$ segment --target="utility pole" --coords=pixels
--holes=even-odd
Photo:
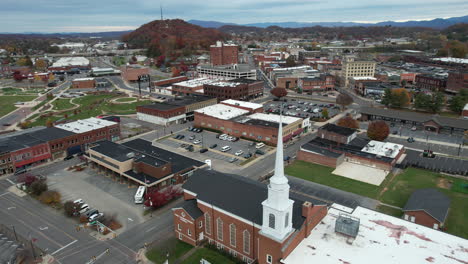
[[[18,241],[17,235],[16,232],[14,225],[12,225],[13,233],[14,231],[15,240]]]
[[[163,21],[163,15],[162,6],[160,3],[160,9],[161,21]]]

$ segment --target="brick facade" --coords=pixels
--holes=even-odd
[[[77,79],[72,81],[72,85],[71,88],[74,89],[94,89],[96,86],[96,82],[94,78],[88,78],[84,79]]]
[[[445,78],[438,77],[427,75],[417,75],[415,79],[417,89],[424,89],[434,91],[445,91],[445,90],[447,86],[447,79]]]
[[[245,100],[258,97],[258,96],[263,95],[263,82],[255,82],[253,83],[238,83],[238,85],[232,86],[228,86],[212,84],[205,84],[203,88],[204,90],[204,95],[212,97],[220,99],[218,100],[234,99],[239,100],[237,99]]]
[[[461,89],[468,89],[468,72],[450,72],[448,76],[446,90],[447,92],[456,93],[460,92]]]
[[[134,82],[138,80],[138,76],[144,75],[148,75],[149,73],[149,68],[145,67],[140,67],[130,66],[129,65],[121,67],[121,76],[124,81]]]
[[[420,210],[421,211],[405,211],[404,214],[404,219],[413,222],[411,217],[414,217],[414,223],[429,227],[430,228],[434,228],[434,225],[437,224],[437,229],[444,225],[424,211]]]
[[[224,44],[221,42],[217,42],[217,44],[210,47],[210,60],[212,65],[220,65],[237,64],[239,63],[238,58],[238,51],[239,47],[237,45],[233,45],[229,44],[229,45]]]
[[[340,163],[338,158],[336,158],[319,154],[302,150],[299,150],[297,154],[297,159],[303,161],[311,163],[319,164],[325,166],[333,168],[336,168]]]

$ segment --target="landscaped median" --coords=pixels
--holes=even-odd
[[[390,173],[380,186],[376,186],[332,174],[333,168],[323,166],[302,161],[296,161],[284,169],[286,174],[306,180],[375,199],[379,200],[383,203],[400,208],[404,207],[411,194],[417,189],[430,188],[435,188],[441,191],[451,198],[451,203],[449,213],[445,225],[447,232],[464,238],[468,238],[468,227],[465,220],[468,219],[468,211],[466,209],[468,202],[468,180],[459,179],[425,170],[412,168],[408,168],[401,174],[395,176]],[[402,211],[392,207],[381,205],[376,209],[384,213],[398,217],[402,215]]]

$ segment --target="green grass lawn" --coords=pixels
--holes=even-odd
[[[130,102],[135,101],[138,99],[134,97],[126,97],[122,98],[119,98],[114,101],[121,102]]]
[[[5,88],[2,88],[1,91],[3,95],[12,95],[22,92],[22,89],[18,88],[9,87]]]
[[[174,238],[161,245],[151,249],[147,251],[146,256],[148,259],[157,264],[163,264],[166,259],[166,255],[169,251],[169,263],[174,263],[176,259],[180,258],[182,256],[192,248],[193,246]]]
[[[140,105],[149,104],[152,102],[149,100],[136,101],[131,103],[121,104],[107,102],[112,98],[116,97],[116,94],[103,94],[101,95],[89,95],[74,99],[73,103],[81,105],[78,109],[82,112],[76,112],[77,109],[64,112],[59,115],[54,115],[50,117],[39,118],[31,124],[34,126],[45,125],[47,119],[51,119],[54,122],[63,118],[67,114],[67,119],[72,120],[85,119],[90,117],[94,117],[103,114],[114,114],[121,115],[136,114],[136,106]],[[65,107],[67,103],[63,102],[63,104],[59,103],[61,107]],[[59,99],[60,101],[63,100],[70,100],[68,99]],[[72,105],[67,101],[70,106]]]
[[[63,99],[59,99],[55,100],[52,104],[53,106],[53,110],[63,110],[72,108],[76,105],[72,105],[74,104],[70,103],[71,99],[65,99],[61,98]]]
[[[37,96],[0,96],[0,117],[5,115],[15,110],[16,108],[15,103],[18,102],[25,102],[34,100]]]
[[[361,195],[373,198],[377,198],[381,188],[377,186],[354,180],[332,174],[333,168],[328,167],[320,165],[297,160],[290,165],[285,168],[285,172],[286,174],[310,181],[347,191]]]
[[[235,264],[237,263],[228,258],[224,256],[220,253],[214,250],[206,248],[200,248],[194,252],[191,256],[184,260],[181,264],[194,264],[199,263],[202,258],[206,260],[211,263],[216,264],[220,263],[225,264]]]
[[[338,176],[332,174],[333,168],[323,166],[300,161],[296,161],[285,169],[287,174],[293,176],[332,187],[376,199],[384,203],[403,208],[412,192],[418,189],[427,188],[435,188],[441,191],[451,198],[451,204],[448,217],[445,224],[447,228],[447,232],[464,238],[468,238],[468,225],[466,225],[466,219],[468,219],[468,210],[466,210],[468,203],[468,198],[467,189],[462,187],[468,184],[468,180],[458,179],[422,169],[409,168],[392,179],[390,174],[379,187]],[[380,206],[377,210],[390,215],[397,216],[401,216],[397,209],[385,206]],[[385,188],[385,192],[381,192]]]

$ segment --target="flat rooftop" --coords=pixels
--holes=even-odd
[[[218,119],[227,120],[249,113],[249,111],[230,106],[229,106],[222,104],[218,104],[214,105],[195,110],[195,112],[211,116]]]
[[[377,78],[369,76],[365,76],[367,77],[351,77],[352,79],[357,80],[369,80],[376,81],[377,79]]]
[[[258,113],[256,113],[248,116],[250,119],[254,119],[267,121],[277,123],[279,124],[280,120],[280,115],[270,114]],[[298,121],[302,119],[301,118],[286,116],[282,116],[281,121],[284,124],[290,124]]]
[[[188,87],[197,87],[202,86],[205,84],[209,84],[213,82],[213,80],[212,79],[204,78],[198,78],[196,79],[179,82],[172,85],[174,85]]]
[[[96,79],[94,78],[77,78],[73,80],[73,82],[78,81],[91,81]]]
[[[234,106],[238,106],[253,109],[258,109],[263,107],[263,105],[261,104],[254,103],[243,101],[236,100],[230,99],[229,99],[221,102],[221,103],[230,105]]]
[[[62,58],[61,58],[55,62],[53,64],[51,67],[57,67],[76,66],[87,66],[90,64],[89,60],[84,57],[64,57]]]
[[[205,101],[213,99],[212,97],[204,96],[199,95],[201,96],[187,96],[174,98],[173,100],[168,101],[161,103],[153,102],[152,104],[144,105],[140,106],[142,107],[165,111],[182,107],[196,103]]]
[[[390,264],[413,263],[455,264],[466,263],[468,256],[468,240],[458,237],[420,225],[358,206],[350,215],[360,219],[360,226],[358,236],[354,239],[335,232],[335,223],[341,211],[334,208],[330,209],[328,215],[316,226],[308,237],[302,241],[282,263],[289,264],[318,263],[330,263],[347,264],[368,263]]]
[[[56,125],[55,127],[72,132],[77,133],[81,133],[88,132],[93,130],[110,126],[114,125],[119,123],[117,123],[112,121],[92,117],[92,118],[85,119],[67,123],[63,124]]]
[[[393,143],[377,141],[371,140],[361,151],[363,152],[378,155],[376,156],[381,156],[391,158],[395,158],[397,155],[404,147],[403,145]]]

